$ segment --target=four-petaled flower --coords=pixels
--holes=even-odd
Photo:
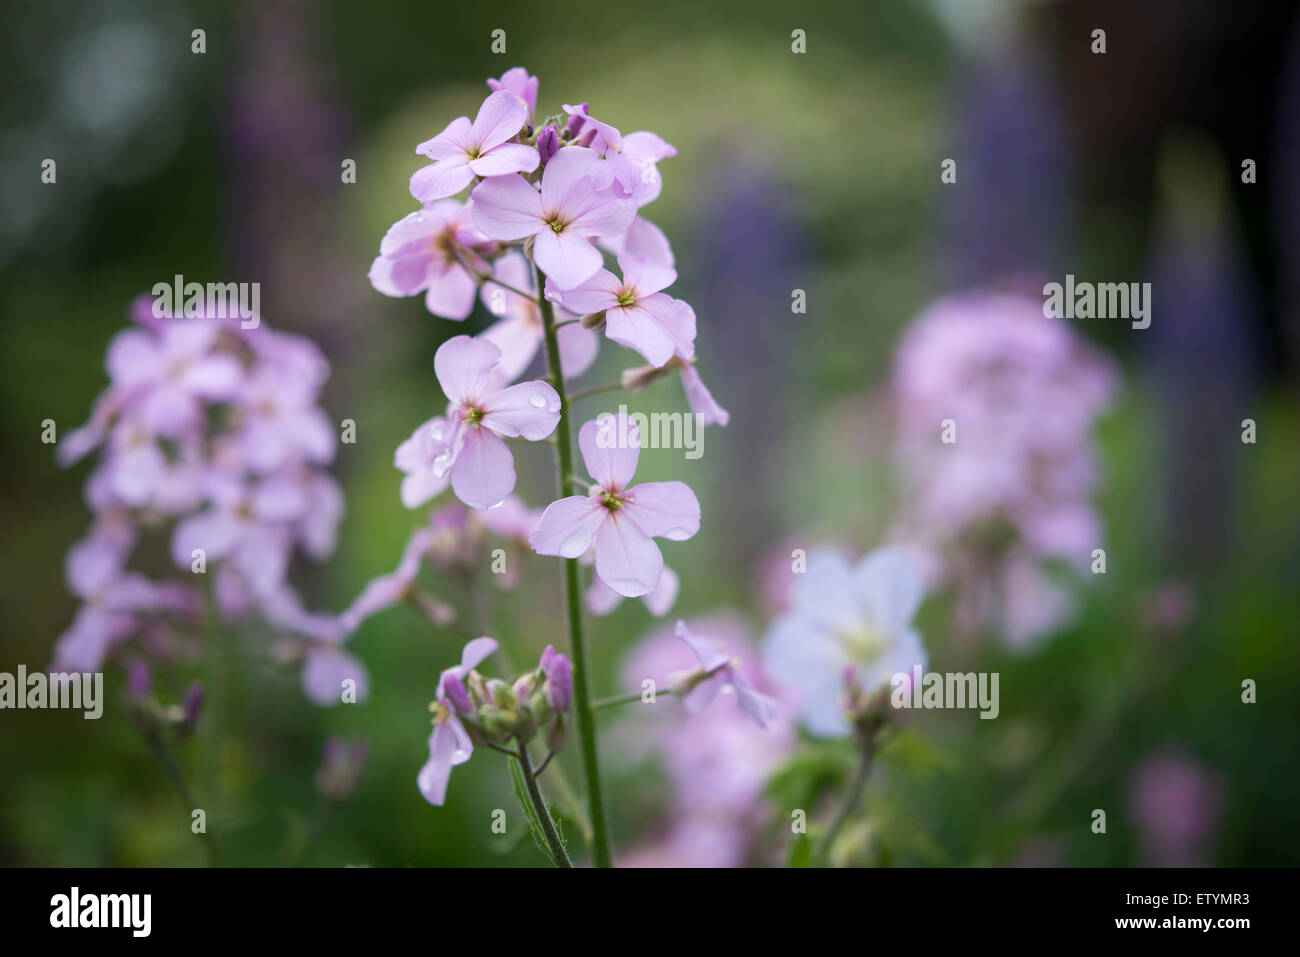
[[[537,266],[563,290],[577,286],[601,269],[602,257],[589,238],[616,236],[626,231],[637,214],[634,201],[618,198],[609,190],[614,172],[590,150],[573,146],[560,149],[546,165],[539,190],[520,175],[494,176],[483,181],[472,193],[472,213],[479,230],[490,238],[509,241],[533,237],[533,256]]]
[[[586,422],[579,432],[579,446],[588,471],[596,483],[587,495],[565,497],[549,504],[530,540],[537,553],[578,559],[595,543],[595,570],[604,584],[625,597],[641,597],[657,587],[664,568],[663,555],[653,540],[656,536],[678,541],[689,539],[700,529],[700,505],[693,491],[681,481],[653,482],[629,487],[639,458],[640,432],[623,414]]]
[[[404,298],[424,291],[426,308],[434,315],[453,320],[464,320],[473,309],[477,283],[472,270],[487,272],[487,265],[479,255],[480,247],[493,244],[475,228],[468,206],[454,200],[443,200],[409,214],[389,228],[381,243],[380,253],[371,266],[369,277],[374,288],[385,295]]]
[[[491,177],[535,170],[540,162],[534,147],[512,142],[528,120],[528,107],[522,97],[504,89],[490,94],[483,103],[473,123],[465,115],[453,120],[440,134],[418,145],[416,152],[435,161],[412,174],[409,191],[418,201],[425,203],[455,195],[468,186],[475,177]]]
[[[494,344],[467,336],[457,336],[444,343],[435,354],[435,373],[450,403],[445,417],[427,421],[397,452],[394,463],[409,474],[403,482],[403,501],[411,508],[441,491],[440,481],[450,473],[450,484],[458,499],[474,508],[494,508],[513,491],[516,479],[513,457],[503,438],[521,437],[531,442],[548,438],[560,419],[560,397],[546,382],[533,381],[502,388],[496,369],[502,354]]]
[[[672,268],[652,264],[647,260],[624,256],[618,260],[623,279],[602,268],[578,286],[566,289],[557,282],[548,282],[546,295],[576,314],[605,312],[606,334],[611,340],[635,350],[654,366],[662,366],[675,356],[685,359],[693,358],[697,316],[685,301],[675,299],[660,291],[675,282],[676,274]]]

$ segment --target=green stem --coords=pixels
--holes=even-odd
[[[863,743],[857,768],[845,796],[845,800],[824,835],[813,856],[815,862],[824,863],[831,849],[834,840],[861,800],[872,768],[876,748],[874,734],[869,734]]]
[[[199,807],[169,746],[157,732],[141,732],[159,760],[188,814],[192,815],[193,811]],[[219,858],[215,842],[206,829],[200,834],[210,867],[220,867]]]
[[[617,706],[625,704],[642,702],[642,692],[630,692],[626,694],[597,699],[592,702],[592,708],[598,710],[604,708]],[[673,696],[674,692],[670,689],[656,692],[656,695]]]
[[[574,680],[574,703],[588,791],[593,837],[593,856],[596,867],[611,867],[612,862],[597,755],[595,723],[588,682],[589,668],[582,630],[579,564],[577,559],[564,559],[564,567]],[[543,322],[547,363],[560,403],[560,417],[556,427],[557,466],[559,495],[566,496],[566,479],[573,473],[570,411],[560,361],[554,311],[551,302],[542,297],[539,306]],[[544,289],[545,276],[534,263],[537,289]]]
[[[544,798],[532,767],[526,744],[521,740],[517,758],[530,800],[557,867],[572,868],[573,865],[561,840]]]

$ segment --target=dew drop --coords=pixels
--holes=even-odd
[[[529,397],[530,404],[536,408],[543,408],[546,404],[546,398],[540,393],[532,393]]]
[[[692,537],[692,533],[687,529],[679,527],[675,527],[666,531],[663,536],[669,540],[680,541],[688,539]]]
[[[561,411],[561,404],[559,400],[555,399],[548,404],[548,411],[552,413],[557,413]]]

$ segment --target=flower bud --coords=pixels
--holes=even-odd
[[[668,366],[660,367],[647,365],[624,370],[621,376],[621,382],[624,388],[631,392],[638,392],[668,374]]]
[[[567,734],[567,722],[563,713],[555,716],[547,731],[547,745],[550,751],[555,752],[559,751],[562,747]]]
[[[147,697],[151,690],[151,680],[148,666],[144,660],[136,659],[131,664],[126,683],[126,694],[129,700],[137,700]]]
[[[583,115],[570,115],[565,131],[569,139],[576,136],[585,122],[585,116]],[[588,104],[584,102],[579,107],[582,114],[587,113]]]
[[[604,311],[585,315],[580,319],[580,323],[583,328],[598,332],[603,332],[606,324],[606,315]]]
[[[495,706],[503,711],[508,711],[516,706],[515,694],[507,683],[499,679],[491,679],[485,684],[489,699]]]
[[[464,714],[474,712],[474,707],[464,683],[455,673],[448,673],[443,676],[442,685],[443,691],[447,699],[458,714]]]
[[[477,708],[488,702],[490,699],[482,677],[476,670],[471,670],[467,677],[467,683],[473,706],[473,708]]]
[[[540,158],[540,164],[545,165],[559,150],[559,139],[554,127],[546,126],[537,137],[536,145]]]

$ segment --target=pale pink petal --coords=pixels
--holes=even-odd
[[[530,537],[530,544],[538,554],[560,556],[566,558],[577,558],[588,550],[597,532],[609,513],[599,502],[589,496],[570,496],[551,503],[545,510],[537,528]]]
[[[485,236],[500,240],[517,240],[536,233],[545,226],[541,196],[534,187],[517,174],[485,179],[473,192],[471,210],[475,225]]]
[[[409,187],[411,195],[420,202],[427,202],[452,196],[462,191],[475,177],[463,155],[441,160],[417,170],[411,177]]]
[[[540,270],[561,289],[570,289],[584,282],[600,269],[602,261],[600,253],[572,226],[558,234],[548,227],[537,233],[534,248],[534,258]]]
[[[482,425],[502,436],[509,437],[521,436],[529,441],[541,441],[553,432],[560,416],[560,399],[554,388],[544,381],[532,381],[518,384],[499,391],[484,401]]]
[[[648,299],[631,306],[609,309],[606,313],[606,334],[609,339],[636,351],[655,367],[663,366],[675,354],[676,340],[665,328],[661,319],[674,313],[668,296],[658,292]],[[659,297],[668,302],[658,302]]]
[[[617,294],[623,283],[609,270],[601,269],[575,288],[561,289],[553,279],[547,285],[547,298],[557,299],[570,311],[577,315],[596,313],[614,307],[617,303]]]
[[[611,194],[594,190],[586,183],[578,183],[562,199],[559,210],[564,220],[569,223],[569,229],[578,231],[586,236],[601,237],[622,234],[628,229],[636,215],[636,205],[630,200],[614,198]]]
[[[467,116],[462,116],[451,121],[438,135],[416,146],[415,152],[436,161],[455,157],[467,153],[473,145],[471,134],[473,125]]]
[[[516,478],[512,454],[503,440],[487,428],[472,427],[465,430],[464,442],[451,470],[452,490],[461,501],[473,508],[493,508],[514,490]]]
[[[404,476],[400,484],[400,502],[410,510],[424,504],[443,492],[451,482],[446,475],[438,476],[432,466],[411,472]]]
[[[612,171],[592,150],[574,146],[561,148],[547,165],[542,178],[541,195],[545,208],[552,212],[558,211],[566,197],[580,181],[586,180],[590,192],[608,187],[612,179]]]
[[[458,674],[462,677],[496,651],[499,645],[492,637],[481,636],[466,643],[463,649]]]
[[[589,475],[605,490],[620,490],[626,487],[635,473],[639,457],[640,435],[635,423],[625,416],[606,414],[595,420],[589,420],[579,429],[579,447]]]
[[[304,691],[309,699],[320,706],[333,706],[342,703],[345,680],[353,682],[357,701],[363,701],[368,695],[368,675],[364,665],[354,656],[329,645],[316,645],[308,655],[304,664],[301,678]]]
[[[426,308],[431,314],[453,320],[463,320],[472,312],[477,288],[477,284],[466,270],[458,266],[453,266],[434,278],[429,283],[425,298]]]
[[[622,602],[623,597],[603,583],[598,574],[594,575],[592,584],[587,591],[585,596],[588,609],[593,615],[602,616],[609,614]]]
[[[450,338],[440,346],[435,355],[435,373],[444,392],[450,401],[457,404],[476,403],[490,394],[493,372],[500,359],[500,350],[490,342],[464,335]]]
[[[208,562],[226,556],[234,546],[240,535],[241,527],[229,512],[213,509],[183,520],[177,524],[173,532],[171,547],[172,557],[179,567],[189,569],[195,559],[192,552],[197,549],[202,549]]]
[[[623,517],[622,510],[610,513],[610,517],[602,523],[595,537],[595,562],[597,572],[609,587],[625,597],[639,597],[652,591],[658,582],[663,570],[663,557],[657,545],[632,522]]]
[[[676,281],[677,275],[673,268],[657,264],[652,261],[624,254],[618,260],[624,283],[629,287],[634,288],[638,296],[643,298],[666,288]]]
[[[673,267],[675,260],[670,244],[662,230],[654,224],[638,216],[622,235],[609,237],[602,241],[601,245],[619,256],[625,255],[641,258],[662,266]]]
[[[697,659],[702,669],[706,672],[712,672],[728,664],[730,659],[718,642],[710,639],[697,637],[688,627],[684,621],[679,620],[675,626],[675,635],[688,646]]]
[[[678,595],[680,587],[680,579],[672,569],[665,566],[661,575],[659,582],[653,590],[642,598],[649,612],[656,617],[662,617],[670,611]]]
[[[422,796],[431,804],[439,807],[444,803],[452,767],[465,763],[472,754],[472,745],[459,722],[453,717],[449,717],[441,724],[434,727],[429,739],[429,758],[417,775],[417,786]]]
[[[699,421],[703,425],[715,424],[725,427],[729,421],[729,412],[720,406],[704,384],[694,364],[683,363],[681,367],[681,378],[688,402],[694,414],[701,417]]]
[[[647,535],[681,541],[692,537],[699,531],[701,511],[699,502],[693,491],[681,481],[644,483],[625,490],[623,512]]]
[[[525,371],[536,355],[543,340],[541,325],[525,317],[507,317],[487,328],[479,337],[496,345],[502,354],[496,372],[506,382],[512,381]],[[573,327],[566,326],[560,334]]]
[[[599,336],[594,332],[575,323],[559,329],[557,335],[562,371],[566,379],[575,378],[581,375],[595,362],[599,349]]]
[[[536,169],[540,160],[536,148],[521,144],[504,144],[497,147],[475,159],[468,161],[469,168],[477,175],[484,178],[519,173],[531,172]]]
[[[473,123],[470,137],[482,150],[486,151],[505,143],[519,133],[528,118],[528,106],[516,95],[503,89],[489,95],[482,104]]]

